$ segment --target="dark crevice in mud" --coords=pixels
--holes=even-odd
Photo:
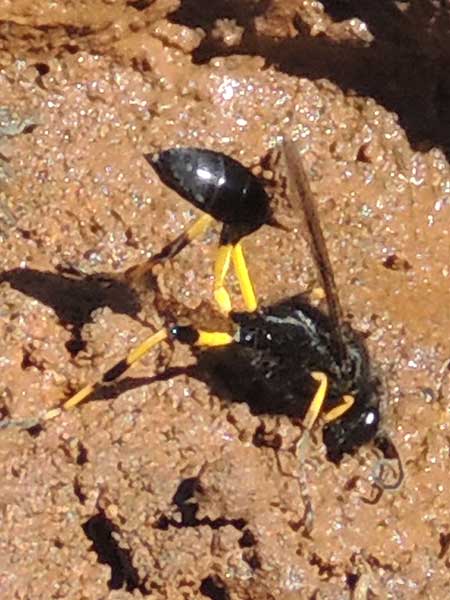
[[[50,68],[48,64],[44,62],[38,62],[34,64],[35,69],[36,69],[41,77],[42,77],[49,73],[50,72]]]
[[[65,345],[67,350],[73,359],[77,354],[86,349],[86,343],[81,337],[81,333],[78,329],[74,328],[69,328],[72,335],[72,339],[68,341]]]
[[[259,557],[257,552],[254,547],[258,544],[257,540],[254,534],[247,526],[242,533],[242,537],[239,541],[239,545],[243,550],[242,554],[242,558],[248,565],[252,570],[252,571],[256,571],[262,567],[261,559]]]
[[[247,563],[252,570],[252,571],[256,571],[262,568],[262,564],[261,560],[257,552],[253,550],[249,551],[250,550],[247,550],[243,552],[242,556],[243,560]]]
[[[260,569],[262,566],[262,564],[258,554],[254,547],[257,545],[257,540],[255,536],[249,528],[245,528],[243,532],[242,536],[239,541],[239,545],[243,550],[242,557],[244,561],[248,564],[253,571]]]
[[[153,2],[153,0],[127,0],[127,6],[129,6],[133,8],[138,11],[142,11],[149,7]]]
[[[44,429],[43,425],[38,423],[39,424],[33,425],[32,427],[28,427],[24,430],[33,438],[37,438],[44,430]]]
[[[81,49],[79,45],[73,42],[69,42],[71,43],[63,44],[61,47],[61,49],[67,52],[72,55],[77,54]],[[64,53],[62,52],[59,54],[61,55]]]
[[[195,518],[195,514],[198,510],[198,504],[192,504],[189,509],[182,516],[181,521],[165,515],[161,515],[154,526],[156,529],[165,530],[172,528],[180,529],[192,527],[207,526],[215,530],[230,525],[240,531],[247,525],[244,519],[230,519],[223,517],[213,519],[206,517],[199,519]]]
[[[443,559],[446,555],[447,554],[450,547],[450,533],[440,533],[439,537],[440,551],[438,555],[438,559]]]
[[[77,465],[81,466],[85,465],[88,461],[88,451],[86,447],[80,440],[77,445],[77,457],[76,459]]]
[[[191,527],[208,526],[215,530],[230,525],[241,531],[244,529],[247,523],[244,519],[230,519],[223,517],[212,519],[208,517],[204,517],[199,520],[196,515],[199,509],[199,504],[192,499],[196,491],[201,491],[200,482],[196,476],[182,481],[174,495],[172,502],[177,508],[180,515],[179,519],[167,516],[162,514],[154,526],[157,529],[166,530],[170,528],[182,529]]]
[[[273,449],[274,450],[279,450],[282,445],[282,438],[280,434],[276,432],[272,431],[266,431],[266,427],[264,423],[261,423],[255,430],[252,439],[252,443],[255,447],[260,448],[264,447]]]
[[[78,479],[78,477],[75,477],[73,484],[73,490],[75,495],[81,504],[84,505],[86,501],[87,498],[83,491],[80,483]]]
[[[255,17],[263,15],[266,11],[270,4],[270,0],[259,0],[256,2],[242,2],[242,0],[216,0],[205,3],[199,3],[198,0],[184,0],[178,9],[171,13],[170,18],[173,22],[193,28],[201,27],[207,34],[213,29],[217,20],[222,19],[234,19],[238,25],[247,26]]]
[[[215,575],[216,576],[209,576],[202,580],[200,587],[200,592],[203,596],[212,600],[230,600],[230,596],[224,583],[219,577]]]
[[[369,554],[366,559],[367,563],[370,567],[372,567],[377,570],[381,570],[381,569],[391,573],[395,573],[396,571],[392,564],[388,563],[384,563],[379,560],[378,558],[371,554]]]
[[[413,267],[406,258],[402,258],[395,254],[389,254],[386,258],[382,263],[384,267],[390,270],[406,272],[412,269]]]
[[[241,548],[250,548],[256,545],[257,543],[256,537],[255,537],[253,533],[250,529],[246,528],[243,532],[242,536],[239,541],[239,544]]]
[[[25,348],[23,351],[23,355],[21,365],[22,370],[26,370],[34,367],[41,372],[45,372],[45,366],[42,362],[35,359],[32,352],[28,349]]]
[[[313,566],[317,567],[319,576],[322,579],[328,581],[332,579],[336,575],[335,571],[335,567],[333,564],[329,563],[323,559],[316,553],[312,553],[309,559],[309,563]]]
[[[89,25],[75,25],[69,24],[64,26],[68,38],[83,38],[92,35],[95,31],[93,27]],[[48,26],[38,26],[38,29],[44,30]]]
[[[171,528],[178,529],[203,526],[207,526],[216,531],[222,527],[231,526],[243,533],[239,541],[239,545],[243,550],[242,555],[242,559],[249,565],[252,570],[260,569],[262,565],[261,561],[254,547],[258,544],[256,538],[247,525],[246,520],[242,518],[238,519],[230,519],[225,517],[221,517],[214,519],[207,517],[197,518],[197,513],[199,509],[199,504],[192,499],[196,491],[201,491],[199,479],[195,477],[185,479],[181,482],[173,498],[173,502],[176,506],[180,515],[178,518],[170,517],[162,514],[153,527],[165,531]],[[214,598],[223,596],[210,596]]]
[[[11,413],[8,407],[7,406],[2,404],[1,406],[0,404],[0,423],[3,421],[8,421],[11,417]]]
[[[349,590],[353,592],[355,589],[360,577],[358,574],[349,572],[346,576],[346,580]]]
[[[86,536],[92,543],[92,549],[97,555],[99,563],[108,565],[111,569],[111,577],[108,583],[109,590],[123,589],[132,594],[136,589],[144,595],[150,595],[144,584],[140,579],[137,571],[133,566],[130,552],[120,547],[113,534],[118,532],[118,530],[111,521],[107,518],[103,512],[99,512],[84,523],[82,527]]]

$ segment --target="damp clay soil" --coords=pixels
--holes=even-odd
[[[188,348],[160,346],[97,398],[31,431],[4,427],[0,432],[0,598],[126,599],[130,598],[242,600],[448,598],[450,594],[450,504],[449,453],[450,193],[448,101],[450,97],[446,4],[423,1],[377,3],[376,12],[369,2],[183,1],[0,2],[0,270],[0,417],[29,419],[58,404],[86,382],[94,381],[145,336],[178,314],[195,316],[205,327],[213,327],[212,270],[218,234],[212,232],[155,273],[151,287],[139,292],[106,278],[150,257],[194,219],[194,209],[160,182],[142,154],[177,145],[199,146],[224,152],[256,168],[285,134],[296,140],[314,191],[346,317],[365,334],[372,357],[384,377],[383,424],[401,454],[406,476],[402,487],[371,504],[380,456],[369,444],[337,466],[326,460],[319,424],[301,463],[292,452],[301,429],[285,416],[253,416],[247,406],[213,394],[204,382],[166,369],[194,363]],[[243,241],[260,302],[267,305],[292,294],[317,290],[320,284],[300,222],[286,231],[263,227]],[[234,279],[230,283],[235,306],[243,308]]]

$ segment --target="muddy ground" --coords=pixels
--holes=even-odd
[[[142,153],[179,144],[214,148],[256,167],[285,134],[297,140],[315,193],[345,313],[365,335],[373,358],[386,380],[388,394],[383,406],[383,426],[400,450],[406,477],[401,489],[369,504],[378,455],[369,444],[337,467],[326,460],[319,430],[303,466],[291,452],[300,428],[285,417],[253,416],[246,405],[231,403],[212,394],[205,384],[185,375],[148,381],[169,366],[193,364],[186,348],[157,348],[102,397],[29,432],[11,428],[0,431],[0,596],[5,599],[63,598],[292,599],[448,598],[450,593],[450,517],[448,377],[450,305],[450,169],[448,4],[424,0],[371,2],[217,1],[144,1],[36,2],[0,2],[0,337],[0,406],[2,418],[29,418],[57,405],[74,390],[97,377],[176,310],[194,312],[211,303],[212,269],[217,238],[213,232],[156,273],[156,288],[140,294],[121,286],[107,286],[92,273],[117,273],[151,256],[193,219],[195,210],[162,184],[143,158]],[[264,304],[318,286],[317,274],[300,226],[286,232],[264,227],[244,241],[258,296]],[[315,514],[310,536],[304,530],[306,489]],[[233,283],[235,305],[243,307]]]

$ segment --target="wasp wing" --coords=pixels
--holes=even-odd
[[[307,233],[307,237],[325,294],[329,316],[332,322],[332,331],[340,360],[344,361],[346,357],[346,346],[343,336],[344,317],[330,260],[318,215],[313,194],[299,153],[292,140],[284,139],[282,145],[282,150],[286,163],[289,192],[295,206],[299,208],[303,218]]]

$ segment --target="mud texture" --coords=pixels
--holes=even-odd
[[[447,159],[450,148],[449,7],[448,2],[296,1],[96,0],[71,2],[0,1],[0,339],[0,417],[25,418],[41,414],[120,359],[128,349],[179,310],[195,312],[211,303],[212,267],[217,238],[213,232],[156,273],[156,286],[142,295],[120,285],[109,285],[95,273],[117,273],[155,253],[195,216],[189,205],[161,184],[141,155],[180,143],[224,151],[248,165],[258,165],[284,134],[298,139],[315,193],[345,311],[355,327],[367,333],[367,342],[388,386],[383,423],[401,453],[407,476],[400,491],[384,494],[377,504],[368,503],[379,457],[369,445],[337,467],[326,461],[320,433],[300,466],[291,452],[301,429],[285,417],[253,416],[246,405],[230,403],[210,393],[205,384],[187,376],[164,377],[165,368],[193,363],[188,349],[159,347],[102,396],[32,432],[9,429],[0,431],[0,596],[5,599],[66,598],[126,598],[244,600],[449,598],[450,592],[449,368],[450,279],[450,172]],[[300,226],[287,233],[263,227],[244,242],[259,299],[266,304],[318,286],[317,275]],[[314,517],[310,536],[303,518],[309,493]]]

